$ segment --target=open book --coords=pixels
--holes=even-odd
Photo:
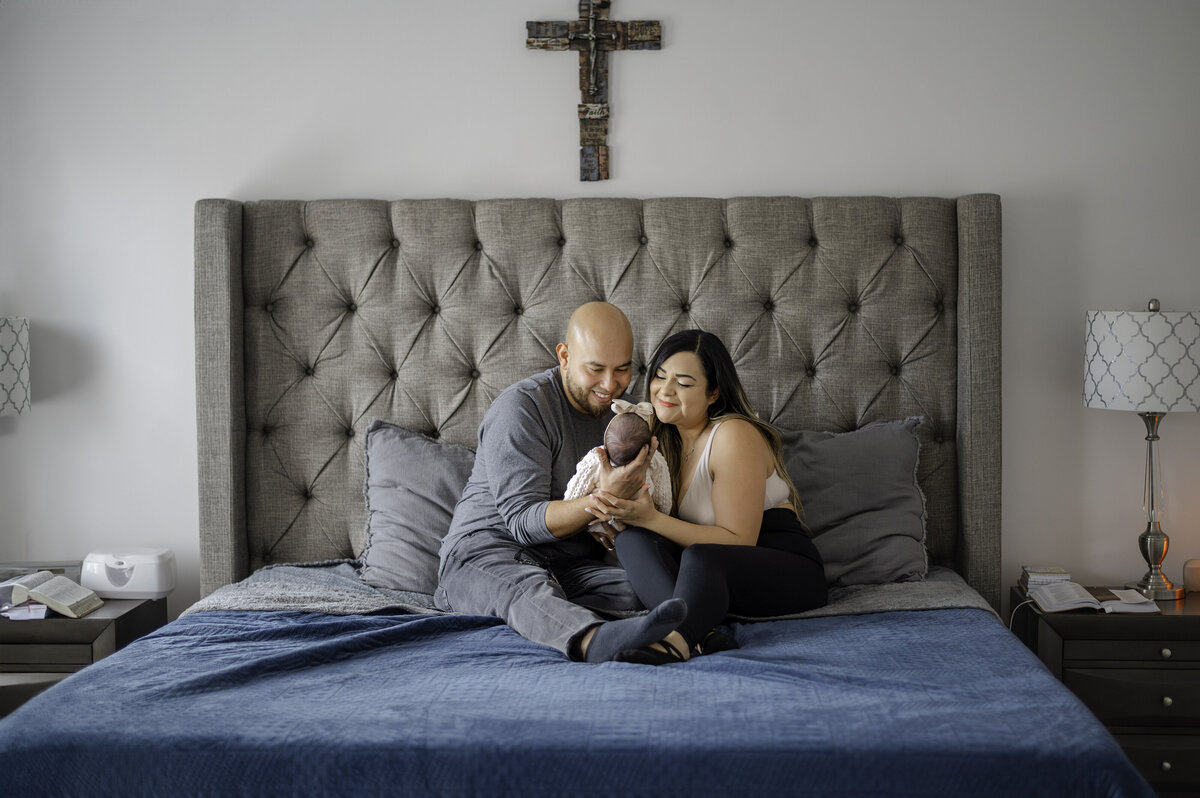
[[[94,591],[83,587],[65,576],[54,574],[48,571],[40,571],[15,578],[5,583],[5,587],[11,586],[11,603],[15,605],[30,601],[38,602],[61,614],[74,618],[82,617],[100,607],[104,603]]]
[[[1151,613],[1160,611],[1156,603],[1134,589],[1112,589],[1092,587],[1085,587],[1073,582],[1059,582],[1030,588],[1028,594],[1043,612],[1058,612],[1079,609],[1092,609],[1108,613]]]

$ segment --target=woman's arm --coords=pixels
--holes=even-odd
[[[756,544],[762,521],[766,481],[775,464],[762,434],[750,424],[739,419],[729,419],[718,429],[710,450],[709,467],[713,480],[712,498],[715,520],[714,525],[696,525],[660,512],[644,490],[635,500],[622,500],[604,491],[597,491],[590,507],[595,517],[606,519],[611,514],[627,525],[642,526],[682,546],[703,543],[752,546]]]

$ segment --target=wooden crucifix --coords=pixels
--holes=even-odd
[[[567,21],[527,21],[527,48],[546,50],[579,50],[581,102],[578,107],[580,127],[580,181],[608,180],[609,155],[607,144],[609,110],[607,52],[614,50],[661,50],[661,24],[657,21],[613,21],[608,18],[611,0],[579,0],[579,19]]]

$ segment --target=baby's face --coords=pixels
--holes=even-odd
[[[635,413],[623,413],[614,417],[607,425],[604,436],[604,444],[610,462],[616,466],[621,466],[635,459],[643,447],[649,443],[651,438],[650,428],[646,421]]]

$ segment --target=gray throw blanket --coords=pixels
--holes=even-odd
[[[240,582],[222,587],[189,607],[183,614],[207,611],[228,610],[317,612],[334,615],[364,614],[390,612],[441,614],[428,594],[371,587],[359,578],[354,560],[301,564],[266,566]],[[770,620],[873,613],[886,611],[973,608],[995,613],[984,599],[950,569],[932,567],[924,581],[878,585],[863,585],[832,589],[826,606],[800,614],[763,618],[730,617],[739,620]]]

